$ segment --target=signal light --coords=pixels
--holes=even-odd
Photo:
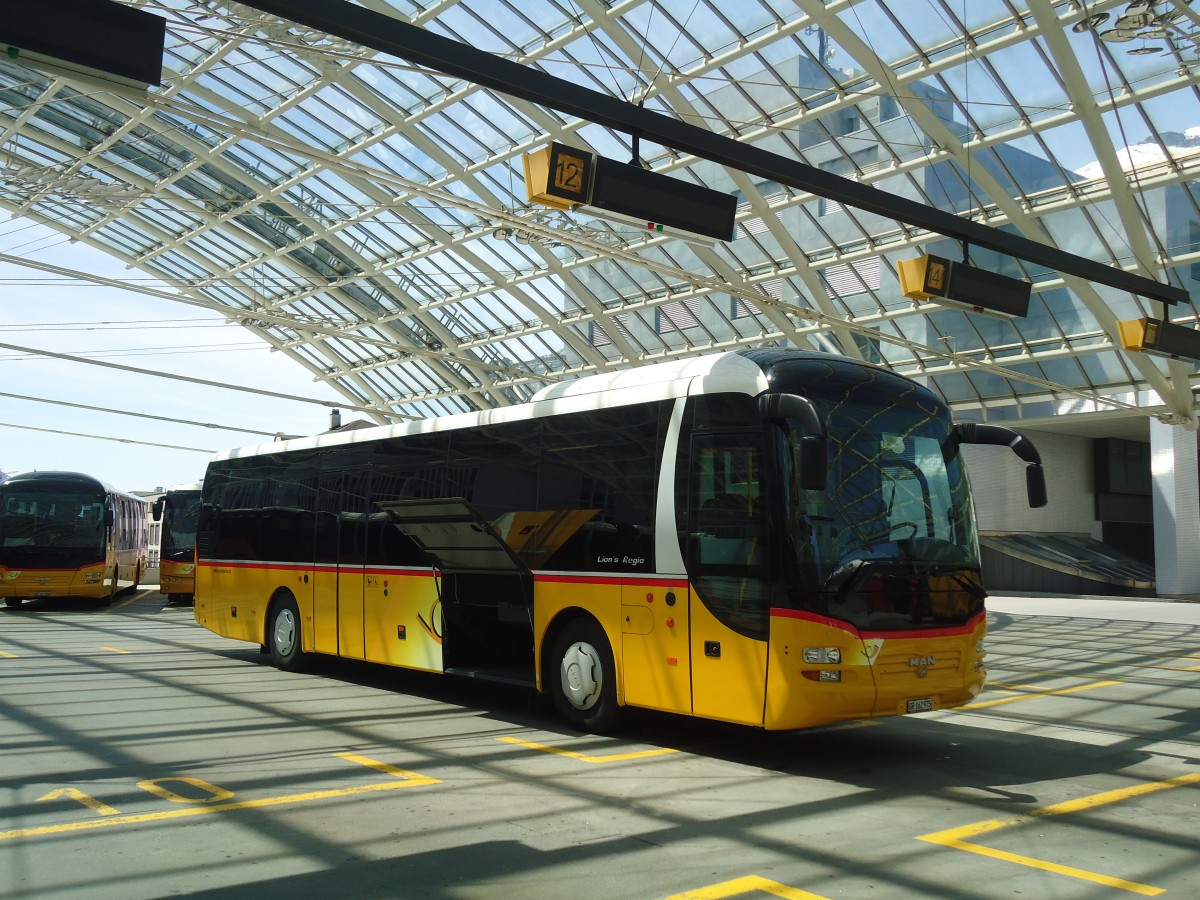
[[[840,682],[842,679],[842,672],[837,670],[806,670],[801,673],[804,678],[818,682]]]
[[[803,659],[806,664],[840,664],[841,660],[841,656],[840,649],[835,647],[806,647],[803,651]]]

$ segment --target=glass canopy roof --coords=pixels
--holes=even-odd
[[[380,423],[512,404],[561,379],[727,348],[785,344],[856,356],[922,379],[950,402],[959,418],[1042,422],[1076,411],[1193,421],[1195,365],[1121,350],[1117,321],[1148,316],[1194,325],[1195,301],[1168,306],[980,248],[966,247],[972,264],[1032,282],[1029,315],[1010,319],[904,297],[896,264],[925,252],[962,260],[964,248],[956,240],[643,141],[612,129],[522,101],[226,0],[147,0],[129,4],[167,19],[163,84],[132,95],[0,58],[0,206],[98,248],[170,286],[179,300],[221,312],[335,387],[364,416]],[[1193,292],[1200,275],[1200,218],[1194,176],[1200,168],[1200,15],[1187,0],[826,0],[366,0],[362,5],[483,51],[875,188]],[[553,140],[736,196],[734,240],[695,244],[618,221],[527,202],[522,159]]]

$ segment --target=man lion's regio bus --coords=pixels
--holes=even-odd
[[[192,602],[195,589],[195,544],[201,504],[201,483],[173,485],[154,502],[153,513],[155,520],[161,521],[161,530],[159,564],[159,591],[170,601]]]
[[[16,606],[26,599],[57,598],[94,598],[109,604],[121,589],[136,588],[147,565],[147,503],[140,498],[117,490],[90,476],[78,473],[49,471],[18,474],[0,484],[0,597],[10,606]]]
[[[877,367],[826,354],[779,349],[730,352],[584,378],[544,389],[525,405],[281,442],[222,453],[207,467],[199,538],[195,618],[217,634],[262,644],[280,668],[296,668],[310,652],[535,686],[575,728],[603,731],[622,706],[642,707],[778,729],[952,707],[974,698],[983,685],[984,598],[971,499],[960,443],[1009,445],[1025,460],[1032,505],[1046,501],[1040,461],[1031,443],[1001,426],[954,426],[945,405],[929,389]]]

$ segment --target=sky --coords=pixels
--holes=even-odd
[[[329,429],[329,407],[47,357],[46,352],[86,357],[96,361],[274,391],[301,398],[337,401],[343,399],[331,388],[314,380],[310,372],[243,328],[225,322],[223,316],[192,306],[116,288],[92,285],[0,261],[0,342],[9,346],[0,348],[0,470],[10,475],[33,471],[61,470],[87,473],[121,490],[145,492],[202,479],[208,461],[216,451],[271,441],[275,432],[309,436]],[[0,219],[0,253],[163,289],[170,289],[106,255],[24,219]],[[197,423],[160,421],[147,415]],[[343,411],[343,422],[360,417]]]

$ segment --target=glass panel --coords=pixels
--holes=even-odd
[[[760,435],[730,434],[697,436],[693,441],[691,466],[693,471],[690,507],[695,518],[690,527],[690,565],[694,586],[707,607],[722,621],[741,633],[760,634],[766,630],[770,600],[767,568],[769,531],[766,495],[763,490],[764,458]]]

